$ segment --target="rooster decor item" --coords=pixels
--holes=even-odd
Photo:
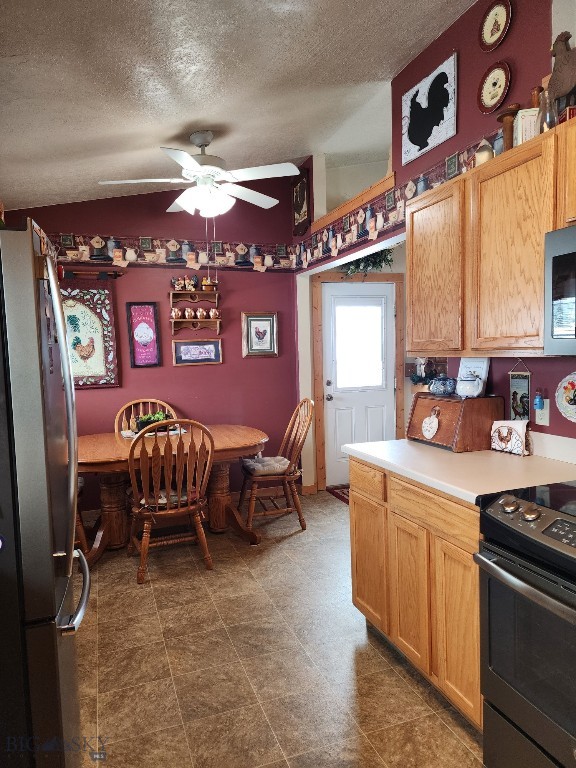
[[[576,48],[570,48],[569,40],[573,37],[568,31],[564,31],[557,36],[552,48],[552,54],[555,60],[552,73],[548,87],[548,91],[551,99],[558,99],[562,97],[567,96],[576,90]]]
[[[402,164],[405,165],[456,134],[456,54],[453,54],[430,74],[402,96]]]

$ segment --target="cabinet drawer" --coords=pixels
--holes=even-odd
[[[369,466],[351,458],[349,467],[350,473],[350,486],[352,490],[358,491],[374,498],[380,501],[386,501],[386,477],[383,471]]]
[[[398,479],[389,478],[389,500],[390,508],[395,512],[410,519],[426,528],[436,535],[443,539],[451,542],[472,554],[477,551],[479,539],[479,513]]]

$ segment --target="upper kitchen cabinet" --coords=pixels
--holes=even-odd
[[[467,337],[469,350],[495,353],[515,350],[543,352],[544,248],[544,234],[555,227],[555,159],[557,136],[552,132],[536,138],[475,169],[468,178],[470,204],[469,209],[467,255]]]
[[[407,205],[407,352],[414,356],[443,353],[449,356],[495,356],[521,352],[526,355],[543,353],[544,234],[558,226],[557,184],[563,184],[563,217],[576,220],[576,187],[570,188],[569,179],[559,182],[561,157],[576,157],[576,124],[565,130],[551,131],[499,156],[458,178],[422,194]],[[567,169],[571,164],[565,160],[561,167]]]
[[[464,245],[464,179],[455,179],[411,201],[406,208],[407,246],[407,352],[458,353],[463,350],[463,267]]]
[[[576,160],[576,118],[561,125],[556,130],[558,145],[557,201],[556,228],[560,229],[571,225],[576,224],[576,181],[574,172]]]

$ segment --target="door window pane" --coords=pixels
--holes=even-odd
[[[382,337],[383,321],[383,303],[355,305],[349,302],[344,303],[336,302],[334,328],[335,338],[334,351],[335,355],[336,385],[337,389],[350,388],[383,387],[383,341]]]

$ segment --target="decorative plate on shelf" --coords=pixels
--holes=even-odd
[[[576,422],[576,372],[573,372],[564,378],[559,384],[557,388],[555,397],[557,406],[561,414],[570,421]]]
[[[489,5],[485,13],[480,24],[479,37],[480,46],[484,52],[490,52],[500,45],[507,33],[510,25],[512,11],[511,7],[510,0],[497,0]]]
[[[511,74],[509,65],[503,61],[499,61],[489,67],[481,79],[479,86],[477,98],[478,107],[482,113],[489,114],[495,111],[503,102],[507,94],[510,84]]]

